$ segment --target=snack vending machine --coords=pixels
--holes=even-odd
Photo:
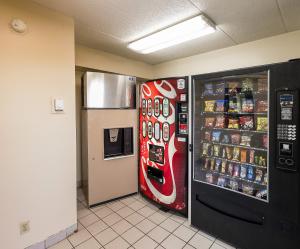
[[[266,248],[279,249],[286,249],[299,248],[300,240],[300,191],[299,164],[299,143],[297,132],[299,119],[300,61],[296,60],[290,62],[204,75],[193,76],[193,153],[193,159],[191,191],[191,220],[192,224],[207,232],[228,242],[239,248],[248,249],[262,249]]]
[[[188,81],[186,77],[179,78],[174,78],[154,80],[141,84],[140,91],[140,112],[139,116],[140,122],[140,133],[139,137],[140,145],[139,174],[139,187],[140,191],[143,195],[169,209],[172,209],[187,215],[187,171],[188,123]]]

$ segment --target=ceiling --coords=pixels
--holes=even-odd
[[[75,21],[75,35],[76,43],[152,64],[156,64],[162,62],[222,48],[300,29],[300,0],[295,0],[33,0],[35,2],[73,17]],[[193,16],[203,12],[217,24],[217,31],[212,34],[146,55],[139,54],[127,48],[128,43],[145,35]]]

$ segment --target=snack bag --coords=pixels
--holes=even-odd
[[[218,143],[220,141],[221,131],[213,131],[212,134],[212,142],[217,142]]]
[[[239,129],[239,120],[236,118],[229,118],[228,121],[228,128],[233,129]]]
[[[246,178],[247,172],[247,167],[244,165],[242,165],[240,171],[240,177],[242,178]]]
[[[268,127],[268,121],[267,117],[257,117],[257,131],[267,131]]]
[[[255,181],[260,182],[262,181],[263,173],[264,172],[260,169],[256,169],[255,173],[256,177],[255,175]]]
[[[213,183],[213,175],[210,173],[206,173],[206,182],[211,183]]]
[[[220,146],[218,145],[214,145],[213,147],[214,151],[214,155],[215,157],[219,157],[220,151]]]
[[[206,117],[205,120],[205,127],[210,128],[214,127],[215,119],[214,117]]]
[[[246,98],[242,98],[242,112],[250,113],[253,112],[254,108],[254,106],[253,99]]]
[[[254,150],[250,150],[249,153],[249,163],[253,164],[254,163],[255,155],[255,151]]]
[[[223,95],[225,92],[225,84],[223,83],[220,83],[216,84],[215,94],[216,93],[218,95]]]
[[[228,160],[231,160],[233,155],[232,154],[232,148],[230,147],[226,147],[226,156]]]
[[[210,141],[211,139],[211,132],[209,131],[205,131],[204,135],[204,139],[207,141]]]
[[[222,160],[221,169],[221,173],[225,173],[226,171],[226,160]]]
[[[244,135],[244,133],[241,137],[241,141],[240,145],[247,146],[251,146],[251,140],[252,136],[250,135]]]
[[[262,141],[263,147],[267,149],[268,147],[268,135],[263,135],[262,137]]]
[[[240,161],[244,163],[245,162],[247,161],[247,150],[245,149],[241,149],[241,152]]]
[[[260,78],[259,80],[258,78],[257,87],[257,91],[260,92],[264,92],[268,90],[268,85],[267,78]]]
[[[231,188],[233,190],[238,191],[238,182],[234,180],[230,180],[229,183],[229,188]]]
[[[219,171],[221,167],[221,163],[222,163],[221,159],[216,159],[215,164],[215,171]]]
[[[209,158],[205,158],[204,168],[207,169],[209,168],[209,162],[210,164]]]
[[[218,179],[217,184],[219,186],[224,187],[225,185],[225,178],[220,176]]]
[[[240,153],[240,148],[238,147],[234,147],[233,152],[233,159],[231,160],[235,160],[239,161]]]
[[[218,112],[224,112],[225,110],[225,108],[226,100],[216,100],[216,106],[215,111]]]
[[[240,90],[238,86],[239,86],[239,83],[237,82],[229,82],[228,85],[228,93],[233,95],[239,92]]]
[[[215,160],[214,159],[210,159],[210,168],[213,172],[215,169]]]
[[[222,158],[226,158],[226,150],[224,146],[222,149]]]
[[[242,87],[241,92],[252,92],[253,90],[253,80],[249,78],[247,78],[243,80],[242,83]]]
[[[256,110],[258,112],[267,112],[268,110],[268,105],[267,101],[263,100],[260,100],[256,102],[256,107],[257,105]]]
[[[242,184],[242,189],[243,193],[250,195],[253,195],[254,191],[253,187],[247,184]]]
[[[263,184],[267,185],[268,183],[268,173],[265,173],[264,175]]]
[[[236,145],[240,144],[240,138],[241,138],[240,134],[236,133],[237,134],[231,134],[231,142],[232,144],[236,144]]]
[[[240,173],[240,166],[236,164],[235,163],[233,170],[233,176],[235,177],[239,177]]]
[[[216,117],[215,128],[224,128],[225,124],[225,117],[221,115],[220,115]]]
[[[208,143],[203,143],[202,151],[202,155],[204,156],[208,156],[209,154],[210,144]]]
[[[208,100],[210,101],[205,101],[205,107],[204,111],[207,112],[214,112],[215,102],[215,100]]]
[[[230,175],[234,174],[233,173],[233,165],[234,164],[230,163],[228,165],[228,172],[226,172]]]
[[[252,166],[248,166],[247,171],[247,178],[248,180],[252,180],[254,176],[254,171]]]
[[[235,97],[230,97],[229,101],[228,112],[233,113],[237,113],[241,111],[241,109],[240,98],[237,96],[233,96]]]
[[[229,141],[229,135],[228,134],[224,134],[221,141],[223,143],[229,143],[230,139]]]
[[[213,89],[213,84],[209,83],[208,83],[204,85],[204,89],[203,96],[210,96],[214,94]]]
[[[240,125],[241,129],[250,130],[254,128],[254,121],[252,116],[243,116],[239,118]]]

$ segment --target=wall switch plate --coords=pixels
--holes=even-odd
[[[51,103],[51,112],[57,114],[63,114],[64,112],[64,101],[62,97],[53,97]]]
[[[25,222],[21,222],[20,225],[20,233],[21,235],[25,233],[28,233],[30,230],[30,222],[28,221],[23,221]]]

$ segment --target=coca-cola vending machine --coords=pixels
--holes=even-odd
[[[174,210],[186,215],[187,213],[187,191],[188,135],[188,81],[187,77],[179,77],[177,78],[159,79],[143,83],[140,87],[140,103],[139,108],[140,112],[139,116],[140,124],[139,140],[140,144],[139,173],[139,187],[141,194],[168,209]]]

